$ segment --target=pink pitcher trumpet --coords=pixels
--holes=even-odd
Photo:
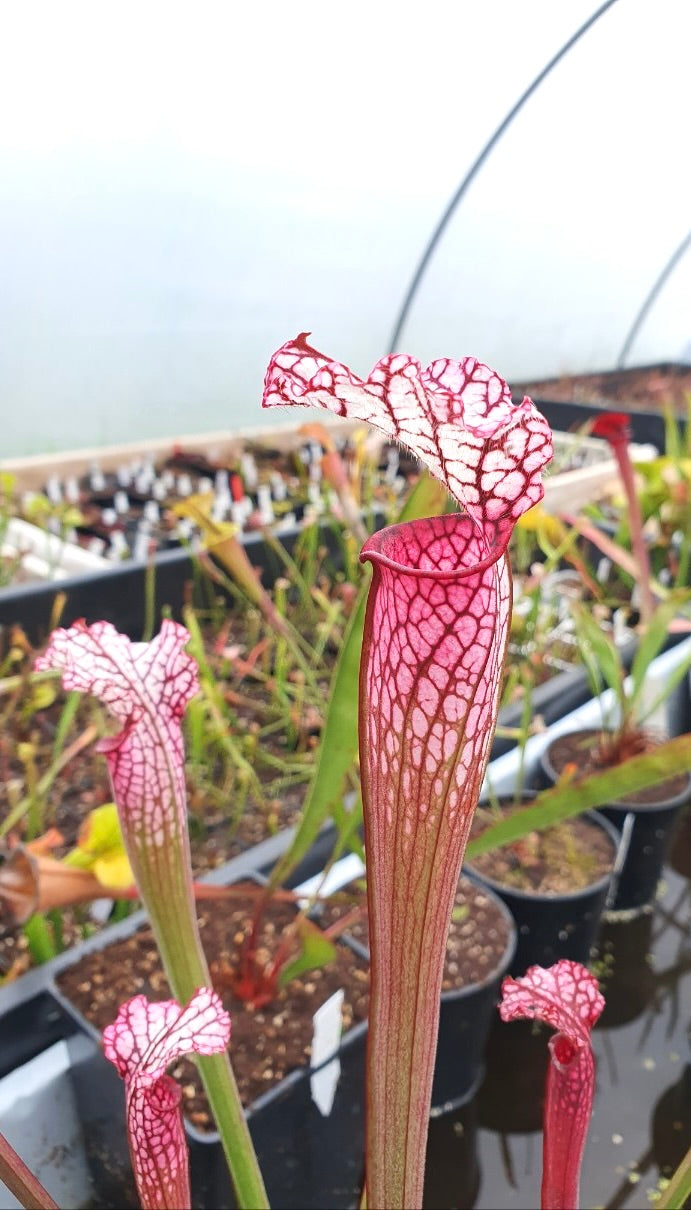
[[[105,1029],[103,1036],[104,1052],[125,1082],[127,1131],[133,1170],[143,1210],[184,1210],[191,1205],[188,1152],[181,1112],[181,1091],[175,1080],[166,1074],[166,1068],[176,1059],[185,1054],[212,1055],[226,1050],[230,1035],[230,1019],[216,993],[202,987],[197,991],[183,1010],[175,1000],[152,1003],[142,994],[122,1005],[116,1021]]]
[[[515,407],[505,381],[476,359],[434,361],[425,371],[415,359],[399,353],[379,361],[366,381],[312,348],[303,334],[273,355],[265,378],[264,406],[311,403],[353,420],[367,421],[408,448],[446,485],[463,512],[391,527],[369,538],[360,557],[373,563],[373,575],[365,624],[360,683],[360,748],[367,857],[372,987],[368,1041],[367,1202],[372,1206],[414,1207],[422,1204],[424,1162],[446,941],[461,865],[496,722],[511,605],[511,578],[505,551],[516,519],[542,497],[541,471],[552,455],[549,426],[527,397]]]
[[[199,934],[194,897],[187,818],[182,719],[188,702],[199,689],[197,664],[184,650],[190,636],[185,627],[165,619],[157,636],[149,642],[134,643],[106,620],[87,625],[84,621],[54,631],[44,655],[35,662],[38,669],[60,668],[64,688],[90,693],[100,699],[121,730],[98,744],[107,761],[125,847],[138,890],[148,913],[170,986],[180,1002],[186,1003],[198,988],[211,982]],[[265,1207],[266,1196],[228,1056],[220,1054],[199,1060],[200,1070],[221,1137],[240,1207]]]
[[[594,1093],[595,1067],[590,1038],[591,1030],[601,1014],[605,1003],[594,976],[579,963],[565,959],[546,969],[534,965],[520,979],[506,978],[503,983],[500,1013],[503,1020],[531,1019],[542,1021],[558,1031],[549,1041],[551,1060],[548,1070],[544,1116],[543,1151],[542,1210],[577,1210],[579,1202],[579,1184],[581,1164],[591,1113]]]

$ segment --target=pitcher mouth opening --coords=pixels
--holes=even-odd
[[[456,512],[387,526],[373,534],[364,545],[360,554],[360,562],[368,561],[403,575],[440,581],[458,580],[478,575],[497,563],[505,553],[508,545],[510,529],[504,535],[495,523],[487,523],[483,528],[468,513]]]

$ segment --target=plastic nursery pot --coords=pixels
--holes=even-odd
[[[432,1094],[431,1117],[446,1114],[467,1103],[474,1095],[483,1080],[485,1047],[499,997],[501,981],[509,970],[517,943],[516,928],[510,912],[497,894],[474,878],[464,874],[459,884],[469,898],[471,923],[476,936],[481,928],[490,937],[498,933],[506,938],[501,955],[484,977],[461,989],[442,991],[438,1043]],[[469,945],[478,944],[476,937],[470,937]]]
[[[517,928],[517,944],[510,971],[513,976],[522,975],[532,965],[549,966],[563,957],[587,964],[609,893],[620,841],[620,837],[615,827],[598,813],[590,812],[580,817],[591,831],[595,842],[601,848],[603,832],[611,848],[611,863],[606,872],[584,887],[570,891],[546,892],[508,885],[479,866],[483,860],[469,861],[466,868],[474,877],[500,897],[511,912]],[[521,797],[529,802],[533,796],[527,792]],[[516,861],[519,866],[523,860],[519,850]]]
[[[95,1189],[74,1087],[73,1071],[95,1056],[103,1063],[96,1041],[81,1032],[69,1013],[65,1013],[48,992],[39,992],[0,1017],[0,1130],[60,1206],[95,1206]],[[113,1103],[106,1089],[99,1091],[100,1111],[107,1113],[119,1108],[121,1089],[117,1089],[118,1099]],[[0,1183],[0,1207],[19,1205]],[[125,1153],[121,1174],[129,1173],[129,1159]],[[110,1205],[127,1204],[115,1199]]]
[[[691,799],[691,774],[680,774],[667,782],[632,796],[630,800],[618,801],[601,808],[601,813],[616,827],[622,838],[622,860],[618,868],[612,896],[607,906],[609,913],[642,911],[654,901],[675,822],[681,807]],[[591,747],[602,734],[602,729],[582,729],[557,737],[541,755],[541,770],[544,784],[553,785],[566,765],[575,760],[582,767],[584,747]]]
[[[549,1062],[548,1031],[535,1023],[525,1021],[503,1022],[497,1013],[493,1021],[487,1045],[486,1074],[477,1096],[478,1119],[481,1127],[501,1135],[534,1133],[542,1129],[546,1073]]]
[[[440,1206],[474,1207],[481,1183],[481,1174],[477,1144],[478,1118],[476,1097],[452,1112],[430,1119],[429,1128],[423,1201],[423,1210],[436,1210]]]
[[[246,1096],[246,1114],[271,1203],[285,1207],[349,1207],[357,1202],[363,1174],[365,1021],[351,1027],[337,1049],[311,1068],[303,1057],[312,1035],[312,1014],[338,989],[345,986],[348,1011],[354,1015],[357,990],[366,984],[366,964],[344,944],[339,944],[339,964],[302,975],[302,992],[253,1010],[229,1001],[235,1044],[232,1055],[239,1083],[244,1064],[249,1066],[251,1097]],[[91,949],[82,962],[72,954],[70,963],[58,973],[56,995],[84,1030],[98,1037],[106,1016],[112,1018],[118,1001],[130,997],[132,981],[153,998],[168,995],[149,932],[130,931]],[[196,1207],[233,1207],[235,1202],[220,1141],[199,1088],[185,1107],[193,1202]],[[101,1057],[80,1075],[77,1090],[89,1152],[107,1172],[122,1172],[125,1149],[123,1087],[119,1087],[120,1110],[110,1112],[107,1122],[94,1111],[93,1094],[112,1078],[107,1061]],[[215,985],[222,995],[230,971],[226,949],[237,932],[239,918],[249,920],[247,907],[231,902],[237,913],[224,916],[224,904],[214,903],[209,914],[199,906],[202,934]],[[277,918],[270,914],[270,929],[278,935],[291,911],[289,904],[277,902]],[[194,1080],[193,1068],[179,1065],[175,1073],[184,1089]],[[273,1076],[283,1061],[287,1073],[266,1092],[254,1091]],[[305,1031],[296,1038],[289,1028],[295,1015],[306,1015]],[[290,1059],[282,1060],[280,1054],[287,1042]],[[109,1205],[127,1205],[124,1200],[111,1200]],[[258,1069],[254,1058],[262,1050]],[[335,1008],[340,1022],[340,1004]]]
[[[636,1019],[647,1008],[655,992],[656,977],[650,961],[653,924],[653,912],[640,912],[631,918],[618,914],[603,920],[597,937],[596,948],[600,986],[605,998],[605,1007],[596,1027],[606,1028],[623,1026]]]
[[[126,1138],[123,1085],[114,1068],[102,1055],[100,1036],[62,997],[52,1003],[52,1016],[62,1021],[66,1036],[14,1073],[28,1086],[5,1107],[0,1079],[0,1118],[3,1129],[23,1157],[40,1170],[40,1177],[61,1205],[87,1205],[94,1210],[110,1210],[115,1206],[135,1210],[138,1205]],[[366,1026],[361,1024],[347,1032],[336,1055],[317,1068],[296,1070],[247,1108],[247,1118],[272,1205],[290,1208],[331,1206],[344,1209],[356,1205],[362,1185],[364,1158],[365,1053]],[[201,1132],[186,1121],[193,1205],[200,1210],[231,1210],[236,1205],[218,1134]],[[332,1110],[324,1116],[313,1100],[312,1080],[336,1061],[338,1080]],[[65,1045],[70,1060],[56,1069],[58,1047]],[[44,1063],[47,1075],[37,1084],[37,1064]],[[26,1006],[33,1013],[35,1001]]]
[[[41,1056],[48,1047],[67,1046],[71,1057],[60,1086],[68,1085],[84,1172],[89,1196],[82,1201],[55,1176],[54,1195],[60,1205],[136,1206],[125,1131],[123,1083],[100,1049],[102,1018],[87,1021],[81,1010],[94,1000],[101,977],[117,979],[113,1006],[102,1007],[102,1016],[113,1020],[121,1002],[141,990],[154,999],[169,995],[151,942],[140,958],[138,932],[147,922],[141,910],[0,990],[0,1077]],[[313,1069],[306,1065],[291,1071],[270,1090],[251,1093],[246,1111],[272,1204],[288,1207],[355,1206],[362,1181],[364,1145],[364,1061],[366,1024],[355,1024],[344,1035],[336,1055],[328,1055]],[[218,1135],[191,1122],[199,1100],[193,1101],[186,1125],[189,1147],[194,1207],[233,1207],[234,1200]],[[272,841],[214,871],[204,880],[223,885],[251,877],[267,863]],[[315,1080],[337,1079],[330,1113],[322,1113],[314,1097],[320,1095]],[[227,900],[213,901],[210,914],[218,918],[217,932],[228,938]],[[265,1027],[280,1042],[286,1033],[273,1020],[277,1010],[268,1006]],[[41,1101],[48,1100],[57,1116],[65,1117],[47,1090]],[[235,1038],[239,1037],[240,1008],[233,1014]],[[366,964],[357,959],[357,968],[366,987]],[[43,1129],[43,1148],[47,1153],[52,1130]],[[338,987],[345,986],[346,970],[338,966]],[[181,1083],[186,1085],[193,1075],[192,1068],[184,1068]],[[75,1002],[70,990],[81,986],[84,998]],[[12,1138],[21,1155],[23,1138]],[[200,900],[199,915],[205,917],[205,904]],[[131,961],[121,956],[123,942]],[[67,1145],[62,1133],[57,1136],[57,1143]]]
[[[501,981],[509,968],[516,944],[516,931],[513,919],[502,900],[474,877],[463,874],[460,880],[456,903],[457,912],[450,929],[441,996],[438,1042],[430,1114],[434,1118],[460,1108],[471,1100],[483,1080],[485,1045],[498,1002]],[[350,939],[354,947],[369,958],[367,924],[364,919],[351,929]],[[467,980],[461,988],[452,986],[465,976]]]
[[[671,867],[686,878],[691,878],[691,807],[688,805],[679,812],[676,822],[667,854],[667,861]]]

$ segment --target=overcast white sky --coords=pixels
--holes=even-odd
[[[257,423],[264,366],[274,348],[301,329],[311,329],[317,346],[364,373],[384,351],[412,271],[440,212],[487,138],[545,62],[598,5],[577,0],[444,0],[290,4],[6,3],[0,5],[0,324],[0,388],[5,454]],[[436,355],[478,354],[510,379],[612,364],[648,288],[691,226],[689,58],[691,6],[679,0],[617,0],[527,105],[472,187],[430,267],[399,344],[425,361]],[[691,343],[691,253],[660,297],[631,355],[636,362],[678,358]]]

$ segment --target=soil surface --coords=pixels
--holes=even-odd
[[[611,871],[616,855],[612,840],[602,827],[582,817],[562,822],[554,827],[532,832],[520,840],[476,857],[468,864],[469,868],[505,887],[548,896],[554,896],[581,890],[599,881]],[[477,808],[470,836],[476,837],[508,813],[500,808]]]
[[[561,736],[554,740],[549,748],[549,759],[553,770],[558,774],[562,773],[568,765],[574,764],[582,777],[616,766],[608,762],[602,746],[602,741],[607,739],[607,734],[597,729],[585,729]],[[691,783],[687,774],[679,774],[659,784],[629,795],[625,801],[638,806],[656,806],[679,796],[691,787]],[[655,747],[651,741],[644,750],[651,750]]]
[[[665,403],[672,403],[681,414],[685,413],[685,396],[691,389],[691,366],[661,364],[657,366],[641,367],[562,377],[523,383],[514,387],[514,394],[526,393],[537,399],[541,398],[557,401],[610,405],[614,403],[633,410],[660,410]]]
[[[368,962],[344,945],[336,945],[337,956],[329,965],[310,971],[278,990],[271,1004],[253,1011],[230,989],[240,946],[248,935],[257,893],[235,900],[202,908],[197,916],[214,986],[232,1018],[231,1044],[232,1061],[243,1105],[247,1106],[310,1058],[314,1013],[335,991],[344,988],[343,1030],[366,1019],[368,1004]],[[131,936],[83,958],[58,976],[58,988],[99,1031],[114,1020],[121,1002],[142,992],[155,1001],[172,996],[161,966],[151,930],[145,926]],[[171,1068],[171,1074],[182,1082],[184,1114],[198,1129],[213,1129],[205,1096],[194,1063],[184,1059]],[[260,939],[258,957],[268,964],[275,955],[284,929],[295,919],[295,909],[291,903],[272,901]]]
[[[255,1010],[239,999],[232,989],[240,948],[249,931],[256,894],[199,911],[200,930],[214,986],[232,1017],[231,1049],[232,1061],[242,1101],[246,1107],[295,1069],[303,1066],[310,1059],[314,1012],[337,990],[344,989],[343,1030],[367,1019],[369,996],[368,961],[341,942],[336,945],[337,956],[332,963],[304,974],[277,991],[270,1005]],[[120,1003],[141,992],[154,1000],[167,999],[171,994],[159,961],[151,929],[143,927],[134,934],[83,958],[58,975],[57,984],[62,994],[100,1031],[115,1019]],[[447,949],[443,986],[444,992],[487,980],[505,954],[510,928],[507,917],[484,890],[463,877],[457,896]],[[185,1116],[200,1130],[214,1129],[196,1067],[185,1059],[170,1070],[182,1083]],[[266,965],[276,953],[284,930],[296,918],[292,903],[271,901],[257,956]],[[356,886],[327,906],[321,915],[321,925],[332,926],[362,900],[362,892]],[[352,927],[352,934],[363,946],[368,942],[365,914]]]
[[[485,981],[501,961],[505,953],[509,938],[509,922],[492,895],[463,875],[456,895],[448,939],[442,991],[458,990]],[[369,944],[365,893],[361,884],[352,884],[324,907],[319,918],[327,927],[341,919],[347,911],[359,907],[361,917],[348,925],[348,934],[365,948]]]

